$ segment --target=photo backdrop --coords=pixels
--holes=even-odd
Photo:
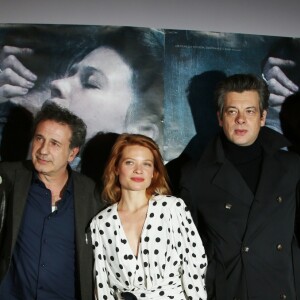
[[[153,28],[77,25],[1,24],[0,29],[0,41],[1,47],[0,62],[0,114],[1,160],[17,160],[26,158],[30,144],[30,127],[32,118],[45,101],[54,101],[68,108],[84,119],[88,127],[88,136],[86,146],[78,160],[74,164],[73,168],[95,168],[95,162],[101,155],[105,158],[117,134],[124,132],[130,132],[146,134],[156,140],[160,147],[166,162],[170,162],[182,154],[195,158],[199,156],[207,143],[218,130],[213,95],[216,84],[226,76],[236,73],[253,73],[263,77],[269,84],[271,95],[267,125],[280,132],[279,111],[286,96],[296,91],[299,84],[300,39],[295,38],[242,34],[163,29]]]

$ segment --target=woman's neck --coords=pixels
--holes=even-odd
[[[122,196],[118,204],[118,210],[121,211],[129,211],[133,212],[145,207],[146,206],[148,206],[149,200],[145,192],[146,191],[122,191]]]

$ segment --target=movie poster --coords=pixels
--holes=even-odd
[[[236,73],[253,73],[263,77],[269,85],[271,95],[267,125],[281,132],[278,114],[285,97],[295,92],[300,83],[299,76],[300,39],[257,35],[149,28],[119,26],[10,24],[1,24],[0,29],[0,134],[1,142],[0,153],[2,161],[13,161],[27,158],[30,145],[32,118],[46,101],[53,101],[68,108],[83,119],[87,125],[87,137],[86,144],[72,167],[95,177],[99,175],[97,168],[101,169],[116,137],[123,132],[141,133],[152,137],[159,145],[166,163],[176,159],[182,155],[195,158],[200,156],[206,144],[219,131],[214,102],[214,91],[216,84],[226,76]]]
[[[230,75],[237,73],[252,73],[262,77],[268,82],[271,95],[269,103],[269,111],[266,125],[280,132],[281,130],[278,114],[285,97],[298,89],[284,87],[288,80],[292,80],[299,87],[300,39],[256,35],[178,30],[165,30],[165,104],[164,108],[165,122],[165,157],[168,162],[177,157],[183,152],[190,157],[195,158],[199,157],[207,143],[219,130],[216,114],[216,108],[214,98],[214,90],[219,81]],[[296,64],[292,66],[288,62],[292,60]],[[274,62],[270,61],[270,57],[277,58]]]

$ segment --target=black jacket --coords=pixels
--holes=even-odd
[[[7,271],[11,260],[11,256],[16,242],[28,193],[31,183],[33,168],[31,161],[10,163],[0,163],[0,250],[0,284]],[[93,300],[93,259],[92,244],[86,242],[86,230],[91,219],[100,211],[101,206],[100,197],[95,196],[95,185],[90,179],[83,175],[73,171],[74,193],[75,223],[76,241],[76,257],[79,282],[78,289],[82,300]]]

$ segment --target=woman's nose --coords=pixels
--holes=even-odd
[[[63,79],[58,79],[51,82],[50,86],[51,90],[51,98],[57,98],[66,99],[70,93],[71,89],[71,83],[70,78],[61,78]]]
[[[135,173],[140,174],[143,172],[142,167],[138,165],[137,165],[134,170]]]

